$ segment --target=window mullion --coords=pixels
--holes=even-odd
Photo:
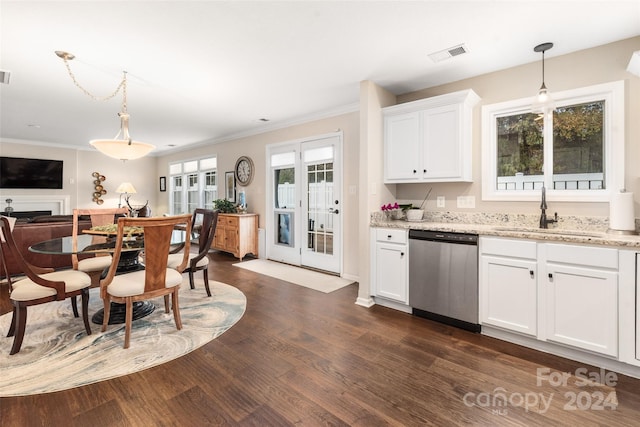
[[[543,140],[543,149],[544,157],[543,164],[544,186],[548,189],[555,190],[553,179],[553,137],[553,112],[544,113]]]

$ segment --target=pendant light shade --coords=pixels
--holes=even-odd
[[[542,52],[542,84],[532,104],[532,113],[544,114],[550,112],[551,112],[555,109],[555,105],[551,95],[545,84],[544,56],[545,52],[553,47],[553,43],[547,42],[534,47],[534,52]]]
[[[110,157],[122,160],[131,160],[144,157],[156,147],[147,143],[132,140],[129,134],[128,127],[129,116],[126,112],[126,105],[124,103],[123,112],[119,113],[121,120],[121,129],[114,139],[95,139],[90,141],[90,144],[100,152]]]

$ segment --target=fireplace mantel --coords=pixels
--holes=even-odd
[[[2,194],[0,197],[0,214],[4,213],[5,209],[8,205],[6,200],[11,198],[12,202],[10,204],[14,211],[51,211],[53,215],[68,215],[71,213],[70,204],[70,196],[66,195],[8,195]]]

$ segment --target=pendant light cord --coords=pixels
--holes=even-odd
[[[69,75],[76,87],[77,87],[84,93],[92,99],[96,101],[105,101],[110,99],[116,96],[122,88],[124,93],[125,99],[125,109],[126,107],[126,71],[123,71],[123,78],[113,93],[109,95],[103,97],[99,97],[93,94],[86,89],[80,85],[70,67],[68,60],[68,56],[60,56],[63,60]]]

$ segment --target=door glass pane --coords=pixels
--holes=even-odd
[[[604,173],[603,165],[605,161],[604,154],[604,101],[599,101],[556,108],[554,112],[553,125],[553,177],[554,189],[584,190],[605,188]]]
[[[279,245],[294,247],[294,240],[293,213],[289,212],[277,212],[275,216],[276,222],[276,237],[275,242]]]
[[[276,209],[295,209],[295,168],[274,169],[275,195],[274,200]]]
[[[308,204],[307,221],[308,230],[307,249],[315,252],[332,255],[333,253],[333,222],[335,215],[333,212],[334,205],[333,186],[333,163],[320,163],[312,165],[307,165],[307,200]]]
[[[526,113],[496,118],[497,148],[497,177],[496,190],[529,190],[541,188],[544,180],[543,171],[544,148],[543,139],[543,116],[532,113]]]

